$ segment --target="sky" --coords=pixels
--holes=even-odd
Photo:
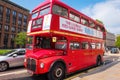
[[[81,12],[94,19],[98,19],[102,21],[103,22],[105,27],[106,27],[107,31],[115,34],[120,34],[120,0],[61,0],[61,1],[75,9]],[[32,10],[33,9],[41,3],[45,1],[46,0],[11,0],[11,1],[16,3],[30,10],[31,13]]]

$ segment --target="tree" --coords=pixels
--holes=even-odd
[[[115,46],[116,44],[116,47],[120,48],[120,37],[119,35],[116,39]]]
[[[16,45],[17,44],[21,46],[24,46],[26,42],[26,32],[20,32],[20,34],[19,32],[15,38]]]
[[[102,24],[104,23],[100,20],[96,19],[96,21]]]

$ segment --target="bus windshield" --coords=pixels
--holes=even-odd
[[[42,48],[47,49],[51,49],[51,44],[50,46],[51,40],[51,38],[43,37],[37,36],[35,39],[35,48]]]
[[[34,44],[35,48],[49,49],[53,49],[66,50],[67,46],[67,41],[65,40],[57,40],[56,42],[52,42],[52,38],[48,37],[44,37],[38,36],[35,38],[35,46]]]

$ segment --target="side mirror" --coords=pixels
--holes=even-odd
[[[17,54],[13,54],[13,57],[17,57]]]

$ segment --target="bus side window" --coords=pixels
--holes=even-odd
[[[80,22],[80,17],[76,14],[72,12],[70,12],[70,19],[76,21],[76,22]]]
[[[105,32],[105,29],[103,28],[101,28],[102,32]]]
[[[82,45],[82,49],[89,49],[89,44],[87,42],[83,42]]]
[[[97,49],[101,49],[101,44],[100,43],[96,43],[96,47]]]
[[[68,17],[68,10],[64,8],[62,8],[62,11],[61,16]]]
[[[81,24],[89,26],[88,25],[88,20],[83,18],[81,18]]]
[[[94,49],[96,48],[96,44],[95,43],[91,43],[91,48]]]
[[[70,45],[70,49],[72,50],[76,50],[80,49],[80,43],[78,42],[71,42]]]
[[[97,30],[101,31],[101,28],[98,24],[96,27]]]
[[[95,23],[93,21],[89,21],[89,26],[93,28],[95,27]]]
[[[57,14],[64,17],[68,17],[68,10],[67,9],[57,5],[53,5],[53,6],[52,10],[54,14]]]

